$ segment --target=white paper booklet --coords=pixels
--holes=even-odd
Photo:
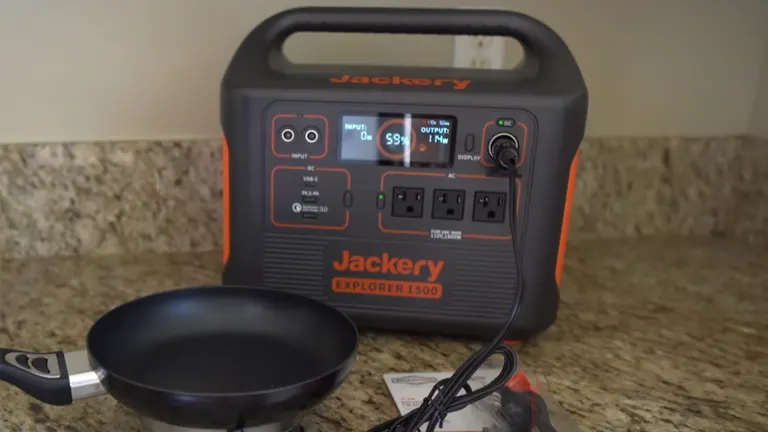
[[[404,415],[420,406],[438,380],[451,377],[452,372],[418,372],[416,373],[388,373],[383,375],[386,384],[397,406],[400,415]],[[443,424],[443,428],[436,429],[445,432],[481,432],[484,426],[488,426],[488,416],[473,406],[470,406],[462,410],[448,414]],[[501,371],[497,369],[479,369],[471,379],[469,383],[473,390],[489,384]],[[463,390],[458,394],[464,394]]]

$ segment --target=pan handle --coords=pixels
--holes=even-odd
[[[42,402],[52,405],[66,405],[71,404],[73,400],[104,394],[105,390],[101,384],[104,371],[97,371],[90,367],[87,351],[38,353],[0,348],[0,381],[4,381],[13,385]]]

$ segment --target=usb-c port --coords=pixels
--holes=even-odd
[[[314,188],[316,187],[316,183],[315,182],[307,181],[308,182],[304,182],[304,187],[307,188]]]

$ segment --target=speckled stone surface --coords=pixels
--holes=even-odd
[[[578,240],[569,245],[562,288],[562,308],[556,325],[520,353],[524,364],[545,382],[553,396],[585,431],[768,431],[768,282],[766,246],[729,239],[672,239]],[[101,313],[139,295],[184,286],[217,282],[220,256],[212,253],[118,255],[97,257],[41,258],[0,261],[1,306],[0,313],[0,345],[40,351],[81,349],[88,327]],[[380,374],[390,371],[451,370],[478,345],[461,340],[369,333],[363,334],[358,359],[351,375],[341,388],[306,419],[309,431],[361,431],[396,414]],[[81,401],[70,407],[45,407],[9,385],[0,384],[0,431],[26,431],[139,432],[137,419],[107,396]]]
[[[220,211],[220,143],[209,141],[188,141],[184,142],[121,142],[7,145],[0,146],[0,235],[0,256],[20,257],[153,251],[161,252],[209,251],[219,247],[221,234]]]
[[[0,256],[15,257],[118,253],[211,251],[220,247],[221,233],[220,208],[220,143],[216,141],[183,141],[179,142],[119,142],[0,145],[0,252]],[[742,138],[684,139],[601,138],[585,140],[582,149],[570,227],[571,238],[617,237],[653,235],[732,235],[751,240],[768,240],[768,143]]]
[[[768,240],[768,140],[735,137],[731,138],[645,138],[589,139],[582,146],[576,189],[571,216],[571,238],[614,238],[657,235],[697,235],[734,236],[754,241]]]

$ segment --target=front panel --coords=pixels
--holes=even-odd
[[[347,313],[360,326],[437,334],[493,336],[507,319],[517,297],[517,262],[525,275],[525,293],[510,338],[527,338],[549,327],[556,320],[559,298],[558,286],[567,231],[568,205],[574,183],[575,158],[586,127],[588,94],[581,72],[567,45],[551,28],[528,16],[508,11],[465,11],[430,9],[304,8],[275,15],[254,28],[239,45],[221,82],[221,122],[223,133],[223,283],[285,289],[323,300]],[[492,70],[364,65],[322,65],[290,62],[283,53],[284,41],[295,31],[360,32],[375,34],[493,34],[515,38],[525,47],[525,58],[515,69]],[[503,154],[519,168],[518,197],[510,198],[510,178],[497,170],[491,154]],[[509,220],[517,214],[515,229],[522,249],[513,253]]]
[[[518,193],[516,206],[518,234],[524,242],[525,210],[536,139],[536,121],[527,111],[426,106],[399,106],[335,103],[275,102],[268,107],[263,117],[264,146],[257,151],[264,162],[262,208],[264,227],[260,227],[261,263],[255,263],[253,271],[261,276],[258,283],[266,287],[291,290],[326,301],[350,314],[361,325],[414,330],[435,331],[442,326],[464,320],[491,329],[510,312],[516,295],[514,261],[510,231],[510,179],[495,169],[496,163],[488,156],[490,140],[501,134],[510,134],[518,141],[520,179],[516,180]]]
[[[311,230],[315,236],[350,236],[361,239],[444,244],[448,242],[472,241],[492,245],[509,242],[510,234],[506,211],[510,179],[495,171],[495,163],[488,155],[488,142],[498,133],[509,133],[519,138],[521,177],[518,181],[519,201],[526,200],[526,183],[531,178],[525,174],[533,163],[535,124],[528,112],[473,109],[449,109],[429,106],[415,107],[343,104],[316,104],[281,102],[270,105],[265,116],[265,142],[270,143],[264,149],[266,195],[270,197],[266,231],[281,233],[296,233],[296,229]],[[487,214],[476,213],[475,198],[486,192],[496,194],[503,201],[492,204],[502,212]],[[443,197],[435,194],[436,190],[463,193],[464,199],[442,210]]]

